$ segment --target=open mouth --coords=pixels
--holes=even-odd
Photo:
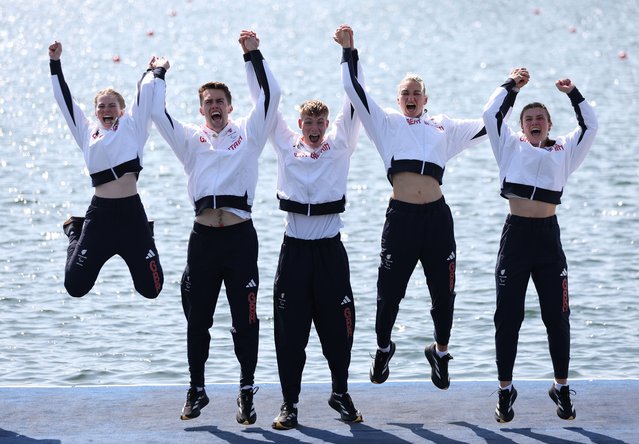
[[[406,106],[407,110],[412,111],[413,111],[417,108],[416,105],[411,103],[412,104],[407,104]]]
[[[107,124],[112,124],[114,121],[114,117],[112,116],[104,116],[103,119],[104,123]]]
[[[315,143],[319,142],[320,138],[320,136],[318,135],[309,135],[309,140],[311,143]]]
[[[211,119],[214,120],[221,120],[222,116],[220,112],[216,111],[211,114]]]
[[[541,130],[539,129],[532,129],[531,131],[531,135],[536,136],[540,136],[541,134]]]

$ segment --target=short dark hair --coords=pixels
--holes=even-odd
[[[199,88],[198,93],[200,101],[200,104],[202,104],[203,97],[203,93],[207,90],[211,89],[218,90],[222,90],[226,97],[228,104],[231,105],[232,103],[232,98],[231,93],[227,85],[221,82],[209,82],[204,84]]]
[[[300,105],[299,109],[301,118],[304,115],[312,117],[322,117],[327,118],[329,114],[329,109],[327,105],[323,102],[319,100],[308,100]]]

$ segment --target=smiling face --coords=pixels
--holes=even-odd
[[[422,79],[415,75],[408,75],[403,79],[398,88],[397,102],[403,114],[407,117],[419,118],[424,111],[428,98],[425,92],[425,87]]]
[[[207,127],[219,133],[228,123],[228,117],[232,110],[230,93],[225,84],[213,82],[202,86],[199,91],[200,101],[200,113],[204,116]]]
[[[534,146],[545,146],[548,139],[548,135],[551,128],[552,124],[548,111],[544,105],[537,103],[526,105],[522,111],[520,118],[520,122],[522,131],[530,143]]]
[[[111,90],[106,90],[97,94],[94,100],[95,108],[95,115],[102,125],[103,127],[108,129],[112,128],[115,123],[124,113],[124,109],[125,105],[122,96],[116,92]]]
[[[298,125],[302,132],[302,138],[305,144],[311,148],[316,149],[320,147],[324,139],[324,137],[329,125],[328,115],[329,113],[328,107],[322,102],[318,100],[310,100],[300,105],[300,117],[298,120]]]

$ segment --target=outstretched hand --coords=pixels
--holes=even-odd
[[[62,51],[62,45],[59,41],[55,41],[50,45],[49,46],[48,50],[49,54],[49,58],[52,60],[60,60],[61,55]]]
[[[516,83],[516,87],[520,89],[528,83],[530,79],[530,75],[525,67],[521,67],[517,68],[514,68],[508,78],[514,79]]]
[[[351,27],[345,24],[341,24],[336,30],[334,34],[333,39],[344,48],[354,48],[354,33]]]
[[[571,92],[575,87],[575,86],[570,79],[566,78],[567,79],[561,79],[556,81],[555,84],[558,90],[566,94]]]
[[[258,49],[260,41],[255,32],[251,30],[242,30],[239,37],[238,41],[242,48],[244,53],[248,53],[250,51]]]

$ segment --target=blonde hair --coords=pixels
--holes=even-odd
[[[329,114],[329,110],[327,105],[323,102],[319,100],[307,100],[299,106],[300,116],[321,117],[327,118]]]
[[[398,94],[402,93],[401,92],[400,88],[402,84],[403,83],[407,81],[414,81],[420,84],[422,90],[422,94],[426,95],[425,84],[423,80],[418,74],[412,73],[407,73],[404,77],[400,82],[398,86]]]

